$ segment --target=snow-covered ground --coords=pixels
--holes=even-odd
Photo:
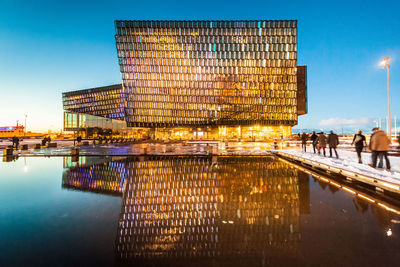
[[[279,151],[296,156],[300,157],[317,162],[325,164],[338,168],[362,174],[398,184],[400,184],[400,157],[389,157],[391,168],[390,172],[386,171],[386,164],[384,159],[383,165],[384,169],[375,169],[367,165],[371,163],[371,153],[362,153],[362,158],[363,164],[359,164],[357,155],[355,151],[338,150],[339,158],[333,157],[329,157],[329,149],[327,149],[327,157],[309,152],[303,152],[298,149],[289,149],[287,150],[279,150]]]

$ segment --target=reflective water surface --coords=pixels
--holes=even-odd
[[[379,200],[379,196],[364,194],[360,196],[342,189],[340,185],[277,158],[264,157],[141,157],[21,158],[16,161],[0,163],[0,266],[12,265],[41,266],[45,265],[64,266],[92,265],[99,266],[115,265],[150,266],[347,266],[380,266],[399,263],[400,227],[399,208]]]

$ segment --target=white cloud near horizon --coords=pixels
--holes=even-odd
[[[325,120],[321,120],[319,123],[320,126],[327,127],[327,126],[334,127],[359,127],[366,126],[371,123],[373,122],[373,120],[369,118],[356,118],[352,119],[338,118],[330,118]]]

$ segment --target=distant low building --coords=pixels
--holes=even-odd
[[[20,125],[16,126],[10,126],[0,127],[0,138],[3,137],[5,138],[17,136],[17,137],[24,136],[24,126]]]

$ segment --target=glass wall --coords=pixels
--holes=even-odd
[[[100,117],[87,114],[83,114],[68,112],[64,112],[64,130],[69,131],[82,130],[88,128],[97,128],[106,129],[119,130],[123,130],[127,129],[125,121],[115,120],[107,118]]]
[[[122,92],[122,85],[120,84],[108,86],[95,88],[75,91],[63,93],[63,104],[64,110],[79,113],[84,113],[107,118],[117,119],[124,120],[125,116],[124,105],[124,98]]]
[[[198,125],[283,125],[292,126],[297,124],[297,78],[296,74],[297,56],[297,21],[116,21],[116,42],[126,104],[126,118],[129,125],[143,127],[185,126]]]

